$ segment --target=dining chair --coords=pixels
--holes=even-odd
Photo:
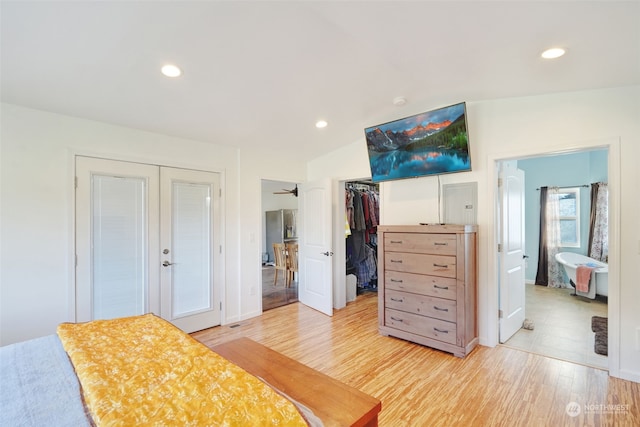
[[[298,243],[286,243],[287,265],[287,287],[289,287],[294,280],[294,276],[298,271]]]
[[[278,275],[278,271],[283,271],[284,283],[285,287],[287,286],[288,278],[288,270],[286,252],[285,244],[281,243],[273,243],[274,256],[275,262],[275,269],[274,286],[277,286]]]

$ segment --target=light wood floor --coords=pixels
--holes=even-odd
[[[393,338],[380,336],[377,331],[377,294],[363,294],[332,317],[328,317],[299,303],[295,303],[271,310],[256,318],[230,325],[209,329],[191,334],[197,339],[210,346],[241,336],[246,336],[315,369],[382,400],[382,410],[379,420],[381,426],[586,426],[640,426],[640,384],[608,377],[607,371],[524,352],[503,346],[492,348],[479,346],[463,360],[449,354]],[[573,417],[568,414],[567,405],[580,412]]]

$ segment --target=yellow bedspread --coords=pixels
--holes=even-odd
[[[60,324],[57,332],[73,364],[82,387],[83,396],[97,426],[306,426],[307,424],[293,403],[282,396],[257,378],[212,351],[202,344],[164,320],[151,314],[147,315],[77,324]]]

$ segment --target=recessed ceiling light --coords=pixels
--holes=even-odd
[[[174,65],[170,64],[165,64],[167,65],[162,66],[161,70],[162,74],[163,74],[168,77],[176,77],[181,76],[182,72],[180,68]]]
[[[549,59],[554,59],[562,56],[566,53],[565,49],[559,48],[552,48],[544,51],[541,55],[542,58]]]
[[[318,128],[323,128],[327,127],[328,123],[328,122],[324,120],[320,120],[316,122],[315,126]]]

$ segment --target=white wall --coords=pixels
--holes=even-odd
[[[304,165],[295,163],[285,155],[272,156],[268,151],[242,153],[235,148],[165,136],[6,104],[1,104],[0,149],[0,346],[53,333],[58,323],[74,320],[73,214],[73,183],[74,155],[78,154],[155,164],[214,171],[222,174],[224,237],[224,264],[225,274],[223,324],[260,314],[261,293],[250,293],[252,284],[260,284],[258,273],[260,258],[260,193],[262,172],[274,170],[289,171],[281,177],[299,180],[304,176]],[[246,271],[243,265],[256,265],[256,272]]]
[[[610,164],[610,170],[619,171],[621,183],[617,196],[619,200],[619,248],[620,296],[610,301],[610,322],[619,324],[619,344],[619,355],[612,362],[611,374],[640,382],[640,350],[636,350],[636,328],[640,328],[640,310],[636,309],[640,297],[640,286],[636,286],[640,275],[640,223],[636,220],[640,216],[639,177],[637,161],[640,156],[640,86],[631,87],[479,102],[467,102],[470,146],[473,172],[440,176],[440,184],[476,181],[478,185],[479,264],[479,318],[480,340],[483,345],[495,345],[497,341],[497,288],[495,266],[494,242],[495,192],[495,160],[523,157],[536,154],[564,151],[586,146],[591,147],[613,141],[618,144],[620,153],[619,164]],[[382,183],[381,188],[381,221],[386,224],[411,224],[439,221],[438,202],[438,179],[433,177]],[[308,180],[325,178],[342,179],[346,176],[369,176],[364,135],[362,139],[308,163]],[[414,114],[440,106],[417,106]]]
[[[256,316],[262,314],[261,269],[261,258],[264,246],[262,234],[263,214],[261,205],[262,189],[262,179],[291,182],[303,182],[306,171],[306,164],[296,159],[295,153],[287,152],[278,153],[266,148],[243,153],[240,160],[240,190],[242,194],[240,201],[240,218],[241,228],[238,240],[242,248],[242,252],[238,266],[241,275],[242,291],[241,299],[242,305],[238,308],[241,314],[240,320]],[[267,141],[264,147],[268,147]],[[292,196],[283,195],[287,198]]]

